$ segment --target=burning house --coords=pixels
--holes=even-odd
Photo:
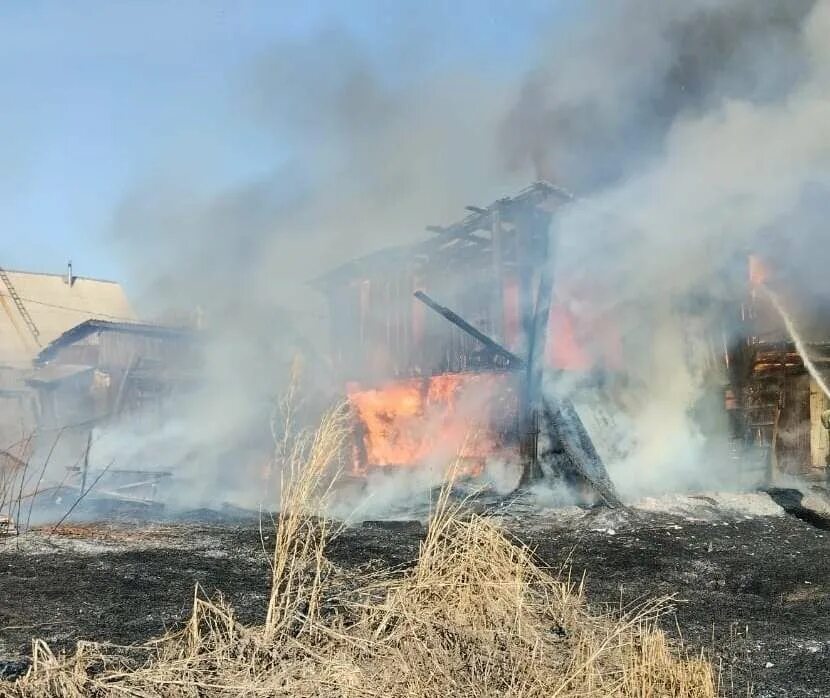
[[[739,313],[745,332],[726,357],[731,379],[727,394],[727,406],[733,418],[736,434],[744,446],[762,457],[770,482],[780,473],[821,482],[827,480],[830,461],[830,423],[827,416],[830,403],[824,387],[830,377],[830,328],[821,309],[810,309],[810,304],[792,281],[776,273],[774,265],[754,254],[749,259],[749,291]],[[798,309],[798,321],[790,317],[788,308]]]
[[[444,463],[458,454],[465,473],[479,473],[490,458],[521,463],[525,481],[556,470],[572,482],[586,481],[606,502],[616,499],[608,477],[585,424],[569,400],[542,390],[543,376],[568,376],[571,383],[597,387],[618,380],[625,383],[629,361],[642,361],[615,326],[613,314],[587,313],[601,288],[566,271],[555,279],[555,215],[572,197],[549,183],[540,182],[485,207],[468,206],[469,215],[452,225],[427,227],[432,236],[417,244],[383,250],[345,264],[316,281],[329,302],[334,363],[358,420],[354,472],[386,471]],[[728,290],[710,288],[670,301],[687,341],[688,360],[704,375],[703,421],[719,424],[710,430],[729,440],[736,480],[773,482],[778,472],[823,474],[828,453],[827,432],[819,417],[828,407],[767,298],[755,298],[751,275],[733,273],[736,268],[746,269],[746,256],[711,282]],[[830,345],[814,345],[816,362],[830,364]]]
[[[503,198],[483,208],[470,206],[468,216],[449,226],[427,228],[433,236],[418,244],[384,250],[342,266],[316,281],[329,300],[335,363],[359,422],[354,471],[407,468],[442,463],[458,454],[465,472],[479,473],[489,458],[521,461],[527,479],[539,475],[541,423],[558,424],[558,449],[565,443],[565,457],[577,473],[585,474],[613,500],[612,488],[575,411],[564,404],[551,405],[542,394],[542,369],[574,372],[585,378],[602,376],[621,367],[620,342],[611,331],[604,331],[606,342],[581,343],[580,338],[589,331],[567,305],[553,298],[553,253],[550,240],[551,220],[571,196],[547,182],[538,182],[512,197]],[[567,439],[562,431],[563,419],[572,425]]]

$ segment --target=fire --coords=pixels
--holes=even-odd
[[[504,450],[504,428],[509,428],[510,414],[515,415],[515,392],[512,388],[512,377],[506,374],[490,373],[454,373],[395,381],[375,389],[362,389],[353,383],[347,386],[348,398],[354,409],[362,430],[355,467],[356,473],[364,473],[368,467],[397,467],[442,466],[458,456],[464,474],[475,475],[481,472],[487,457]]]
[[[770,275],[768,267],[762,259],[757,255],[751,254],[748,259],[748,270],[750,285],[753,289],[766,285]]]
[[[597,313],[597,305],[608,292],[594,283],[587,287],[583,284],[560,282],[558,292],[559,296],[550,306],[545,356],[547,366],[553,370],[584,372],[599,368],[621,370],[624,364],[621,334],[612,317],[607,314],[600,318]],[[520,304],[518,284],[514,278],[507,278],[504,285],[503,336],[505,346],[512,350],[521,352],[520,335]]]

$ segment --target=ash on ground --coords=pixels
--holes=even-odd
[[[829,510],[825,493],[779,490],[744,494],[706,493],[645,499],[621,509],[561,507],[538,491],[505,497],[484,493],[458,492],[466,508],[498,519],[513,536],[534,548],[541,563],[562,574],[585,578],[589,602],[618,608],[632,606],[648,598],[671,594],[674,613],[662,619],[668,631],[710,654],[721,669],[724,695],[787,696],[830,696],[830,554],[821,506]],[[123,644],[144,642],[187,619],[196,583],[209,595],[222,594],[234,607],[243,623],[262,621],[269,589],[269,562],[274,529],[270,516],[227,510],[202,510],[178,517],[176,521],[64,524],[54,533],[47,527],[4,539],[0,551],[3,592],[0,613],[0,677],[11,678],[25,670],[32,638],[41,638],[57,649],[71,649],[79,638]],[[370,520],[355,516],[331,543],[327,554],[348,585],[376,569],[411,566],[417,555],[429,509],[428,502],[423,515]],[[799,516],[799,508],[818,513],[818,518]]]

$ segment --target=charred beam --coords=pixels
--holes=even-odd
[[[531,326],[527,366],[528,400],[530,408],[535,410],[539,408],[542,381],[544,369],[543,360],[545,354],[548,334],[548,326],[552,297],[553,277],[550,265],[545,265],[541,271],[538,290],[536,296],[536,304]]]
[[[541,478],[543,474],[538,459],[538,428],[542,391],[542,382],[544,370],[543,359],[545,352],[553,283],[551,265],[545,264],[541,270],[535,310],[530,323],[530,333],[528,339],[528,357],[525,369],[525,378],[523,394],[524,402],[523,427],[522,431],[528,441],[525,447],[522,484],[526,485]]]
[[[431,309],[442,316],[464,332],[473,337],[496,354],[508,360],[511,367],[520,368],[526,365],[524,361],[473,326],[453,311],[439,304],[422,291],[416,291],[413,295]]]
[[[555,473],[564,479],[568,485],[591,490],[600,502],[611,508],[624,507],[609,476],[604,463],[598,453],[572,402],[566,398],[555,400],[549,397],[543,397],[541,402],[543,415],[547,429],[554,439],[554,452],[546,454],[543,459],[553,466]]]

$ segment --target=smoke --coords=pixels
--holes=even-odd
[[[239,461],[240,452],[257,442],[261,452],[269,453],[267,424],[274,398],[284,387],[292,358],[299,352],[305,359],[303,393],[320,407],[344,389],[331,374],[327,309],[323,295],[309,284],[315,277],[362,253],[423,238],[425,225],[456,217],[463,203],[485,201],[523,184],[525,178],[504,172],[494,133],[509,94],[473,73],[456,66],[424,81],[406,77],[408,58],[391,57],[384,67],[344,29],[327,25],[306,39],[281,43],[236,77],[229,97],[239,104],[232,130],[255,134],[273,156],[273,170],[231,187],[212,187],[204,171],[211,163],[164,163],[141,181],[117,209],[111,232],[130,270],[130,286],[144,315],[176,320],[197,316],[206,329],[203,385],[186,405],[177,405],[187,419],[186,450],[204,452],[203,479],[217,482],[227,470],[249,473]],[[254,481],[251,498],[262,494]],[[397,70],[394,81],[384,75]]]
[[[796,350],[803,360],[804,366],[810,376],[816,383],[826,398],[830,399],[830,391],[823,377],[819,372],[811,358],[800,334],[796,329],[789,315],[781,304],[780,301],[774,293],[765,288],[766,295],[781,317],[784,323],[788,333],[795,346]]]
[[[561,274],[575,267],[583,277],[594,277],[613,290],[593,312],[620,321],[629,351],[650,359],[628,366],[640,383],[642,409],[633,413],[629,428],[637,434],[637,445],[627,459],[615,464],[613,475],[623,490],[723,484],[725,442],[712,452],[702,446],[725,436],[725,422],[720,427],[710,419],[703,430],[694,408],[710,416],[717,407],[699,410],[707,395],[706,374],[707,336],[720,333],[724,347],[738,328],[739,318],[723,314],[729,303],[739,304],[745,286],[728,283],[744,270],[750,250],[770,258],[773,249],[782,252],[770,260],[780,280],[801,276],[800,288],[808,293],[804,306],[825,293],[829,282],[822,272],[804,283],[804,271],[817,268],[813,258],[828,259],[822,233],[811,223],[804,199],[816,189],[827,192],[830,150],[830,102],[827,98],[829,58],[824,37],[830,18],[830,3],[799,4],[719,3],[698,2],[670,12],[656,12],[636,36],[639,45],[633,54],[619,55],[613,38],[609,49],[590,59],[596,73],[612,80],[616,73],[603,68],[612,61],[623,62],[624,95],[635,97],[636,107],[618,105],[613,88],[606,104],[584,97],[576,103],[591,104],[598,118],[614,119],[599,137],[623,137],[645,103],[663,105],[632,141],[635,147],[621,156],[611,152],[616,173],[601,166],[607,159],[599,155],[599,177],[577,171],[577,182],[602,182],[559,220]],[[638,3],[624,4],[630,14],[610,18],[622,29],[641,16]],[[565,156],[592,162],[592,144],[579,146],[575,154],[563,145]],[[690,95],[678,76],[696,75]],[[696,295],[701,293],[694,307],[677,307]],[[606,81],[591,82],[604,92]],[[644,137],[653,147],[639,148]]]
[[[421,53],[376,57],[344,29],[328,26],[306,40],[281,43],[237,79],[229,96],[239,104],[233,130],[256,133],[274,162],[269,171],[231,188],[212,185],[202,172],[211,162],[162,163],[119,205],[111,229],[131,269],[131,284],[147,313],[198,312],[207,328],[203,389],[185,406],[188,448],[211,454],[209,471],[231,469],[241,450],[265,433],[270,406],[294,352],[307,357],[306,389],[321,402],[338,390],[326,360],[326,309],[308,281],[339,263],[377,248],[421,239],[423,225],[456,219],[464,203],[484,203],[523,186],[536,175],[573,189],[579,198],[556,220],[557,278],[573,282],[560,284],[558,299],[598,324],[612,317],[621,329],[635,394],[620,399],[634,405],[624,424],[636,445],[615,465],[614,476],[630,490],[670,487],[700,479],[705,429],[689,414],[706,392],[699,357],[712,353],[692,328],[717,329],[727,337],[736,329],[723,321],[723,308],[736,297],[735,288],[722,280],[739,276],[749,249],[775,256],[779,278],[797,278],[810,299],[830,298],[821,212],[826,209],[830,147],[830,50],[825,38],[830,27],[828,0],[746,0],[661,3],[630,1],[586,5],[540,33],[536,65],[530,70],[486,74],[471,63],[432,64],[418,72]],[[705,288],[705,301],[691,311],[678,309],[678,300]],[[596,289],[590,307],[568,296],[569,286]]]
[[[687,3],[652,3],[645,0],[627,0],[588,8],[570,22],[556,27],[543,45],[541,60],[523,81],[518,98],[502,127],[501,141],[509,162],[519,165],[531,160],[539,175],[582,193],[629,177],[646,162],[660,156],[666,138],[680,118],[700,118],[729,98],[765,103],[787,96],[805,71],[806,57],[802,49],[801,26],[814,3],[810,0],[787,2],[739,0],[697,0]]]

